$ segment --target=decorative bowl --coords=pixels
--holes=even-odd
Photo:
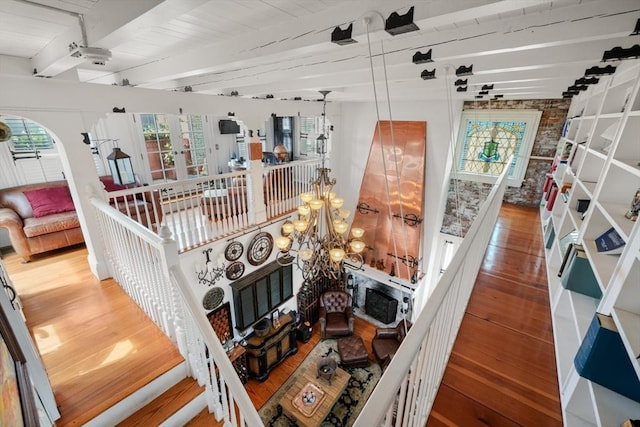
[[[268,334],[271,328],[271,323],[270,319],[266,318],[263,318],[255,324],[253,326],[254,331],[257,336],[262,337]]]

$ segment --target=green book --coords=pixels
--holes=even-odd
[[[602,298],[602,293],[592,269],[591,265],[581,245],[573,244],[573,254],[561,277],[561,282],[563,287],[569,290],[598,299]]]

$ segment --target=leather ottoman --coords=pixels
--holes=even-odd
[[[338,339],[338,351],[343,366],[348,367],[361,367],[368,366],[369,364],[367,351],[362,340],[359,336],[351,336]]]

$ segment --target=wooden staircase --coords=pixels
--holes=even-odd
[[[209,415],[215,420],[214,416],[208,412],[204,395],[204,387],[198,385],[194,379],[190,378],[185,378],[174,385],[155,399],[117,425],[123,427],[138,426],[142,427],[163,425],[168,426],[182,426],[186,424],[202,411]]]

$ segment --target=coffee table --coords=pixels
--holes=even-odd
[[[333,406],[337,401],[347,386],[350,375],[345,371],[337,367],[336,374],[332,379],[331,384],[328,381],[321,378],[316,378],[317,368],[315,363],[311,363],[310,365],[296,380],[280,399],[279,403],[285,415],[296,420],[297,424],[302,427],[316,427],[320,425],[324,419],[330,412]],[[309,382],[325,393],[321,401],[310,416],[308,416],[296,407],[293,401],[298,394]]]

